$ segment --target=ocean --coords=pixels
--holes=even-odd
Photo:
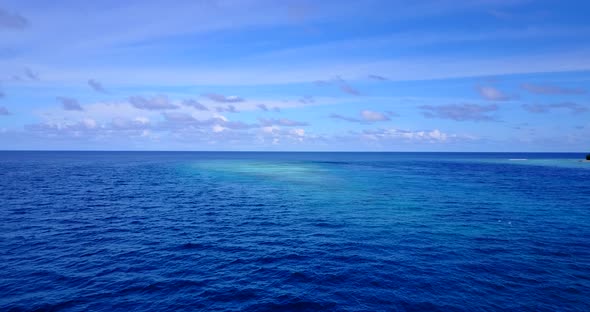
[[[246,152],[0,152],[0,311],[590,311],[590,163],[579,161],[585,154],[501,153],[268,153]]]

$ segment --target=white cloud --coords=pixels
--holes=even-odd
[[[73,98],[67,97],[57,97],[57,100],[62,103],[62,106],[64,110],[71,111],[82,111],[84,110],[77,100]]]
[[[391,120],[390,119],[387,115],[382,113],[369,110],[363,110],[362,112],[361,110],[361,115],[362,119],[368,122],[385,121]]]
[[[280,112],[280,108],[276,106],[272,107],[270,107],[265,104],[257,104],[256,106],[261,110],[266,112],[271,111],[276,112]],[[310,103],[308,102],[301,102],[305,104]]]
[[[290,127],[301,126],[306,126],[309,124],[306,122],[302,122],[289,119],[285,118],[275,119],[268,119],[260,118],[259,121],[262,126],[271,126],[273,125]]]
[[[185,106],[193,107],[194,108],[201,111],[208,111],[209,109],[204,105],[197,101],[193,99],[186,99],[182,101],[182,104]]]
[[[281,129],[277,126],[275,125],[271,125],[273,126],[265,126],[261,127],[261,130],[266,133],[271,134]]]
[[[376,122],[391,121],[390,116],[396,115],[392,112],[388,112],[384,113],[368,110],[361,110],[359,118],[355,117],[349,117],[338,114],[330,114],[330,118],[343,120],[351,122],[362,123],[372,123]]]
[[[219,106],[215,107],[216,111],[221,113],[222,112],[237,113],[238,111],[234,105],[228,105],[226,106]]]
[[[191,114],[183,112],[163,112],[162,114],[167,121],[178,122],[192,122],[197,120],[191,115]]]
[[[93,129],[97,127],[97,122],[95,120],[88,118],[84,118],[81,123],[88,129]]]
[[[215,102],[222,103],[237,103],[246,101],[242,98],[237,96],[225,96],[220,94],[214,93],[205,93],[207,94],[203,94],[203,96]]]
[[[213,132],[217,133],[222,132],[228,128],[226,128],[220,125],[216,124],[212,127]]]
[[[158,95],[153,97],[133,96],[129,97],[129,102],[135,107],[139,109],[146,110],[156,110],[177,109],[179,106],[172,103],[167,96],[163,95]]]
[[[476,88],[478,89],[477,90],[482,97],[487,100],[494,101],[506,101],[512,99],[512,97],[508,96],[498,89],[494,87],[490,86],[480,86]]]
[[[305,134],[305,130],[303,129],[298,128],[296,129],[291,129],[290,132],[295,135],[300,136],[304,136]]]
[[[435,106],[431,105],[425,105],[419,106],[424,116],[428,118],[435,118],[448,119],[458,121],[497,121],[496,116],[492,114],[498,110],[498,105],[494,104],[486,105],[464,103],[462,104],[457,104],[439,105]]]
[[[415,143],[443,143],[460,140],[472,140],[476,138],[466,135],[449,134],[441,131],[439,129],[415,131],[392,128],[386,128],[388,129],[366,130],[361,133],[361,138],[372,141],[395,141]]]
[[[113,118],[110,123],[104,123],[109,125],[113,130],[146,130],[152,126],[150,120],[144,117],[138,117],[131,119],[122,118],[118,117],[119,118]]]
[[[150,123],[150,119],[146,117],[141,116],[137,117],[133,120],[141,124],[146,124]]]

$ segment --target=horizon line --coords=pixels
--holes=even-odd
[[[181,152],[186,153],[218,153],[222,152],[227,153],[494,153],[498,154],[507,153],[540,153],[547,154],[556,153],[585,154],[590,153],[590,151],[586,152],[580,151],[365,151],[343,150],[324,150],[292,151],[286,150],[282,151],[278,150],[78,150],[70,149],[56,150],[42,149],[36,150],[32,149],[14,150],[6,150],[0,149],[0,152],[166,152],[177,153]]]

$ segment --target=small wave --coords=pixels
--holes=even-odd
[[[326,222],[318,222],[313,224],[314,226],[328,228],[341,228],[345,227],[345,226],[341,224],[337,224]]]
[[[175,248],[173,249],[180,250],[199,250],[208,249],[206,248],[210,247],[205,244],[197,243],[193,243],[189,242],[178,246]]]
[[[529,159],[523,158],[513,158],[508,160],[512,161],[526,161]]]

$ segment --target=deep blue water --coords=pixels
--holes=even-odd
[[[590,311],[590,163],[579,162],[583,154],[458,154],[430,153],[211,153],[107,152],[0,152],[0,310],[137,311],[198,310],[233,311],[494,311]]]

